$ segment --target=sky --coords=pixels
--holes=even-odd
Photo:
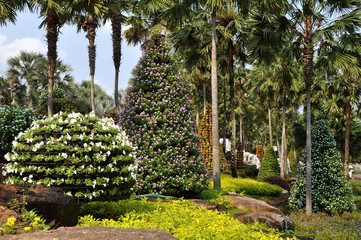
[[[46,28],[38,29],[42,20],[36,13],[24,12],[18,14],[17,20],[15,25],[10,23],[5,26],[0,26],[0,76],[4,77],[8,69],[7,60],[11,57],[18,56],[21,50],[31,52],[29,51],[43,53],[46,57],[47,51],[46,32]],[[83,31],[77,33],[76,25],[64,25],[60,30],[57,49],[58,49],[58,57],[66,64],[70,65],[73,69],[72,74],[75,83],[80,83],[85,80],[90,80],[88,61],[88,50],[87,52],[88,40],[85,36],[87,34]],[[96,48],[96,58],[95,83],[101,86],[109,95],[113,96],[114,90],[114,68],[112,56],[111,26],[109,22],[104,26],[97,29],[97,35],[95,40]],[[123,38],[122,47],[122,62],[120,67],[119,82],[119,89],[127,89],[129,79],[132,77],[131,72],[141,56],[141,51],[139,46],[127,45]]]

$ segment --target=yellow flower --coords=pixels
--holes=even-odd
[[[33,220],[36,222],[40,221],[41,220],[40,217],[37,217]]]
[[[28,231],[32,228],[28,227],[25,227],[24,230],[26,231]]]
[[[30,225],[30,227],[36,227],[34,226],[38,223],[36,222],[32,222]]]
[[[7,219],[7,221],[6,225],[12,227],[10,226],[14,226],[16,219],[17,218],[11,217]]]

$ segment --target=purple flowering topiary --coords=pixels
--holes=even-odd
[[[178,71],[172,55],[170,43],[162,33],[162,27],[156,27],[151,32],[151,36],[142,46],[143,55],[133,72],[132,86],[128,88],[125,107],[121,115],[119,124],[126,132],[137,149],[136,154],[138,161],[138,176],[135,190],[137,194],[153,193],[177,196],[187,196],[199,193],[208,187],[208,178],[203,159],[200,154],[200,141],[197,135],[192,117],[192,108],[189,94],[185,82]]]

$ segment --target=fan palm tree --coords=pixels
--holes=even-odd
[[[73,21],[77,24],[78,32],[82,29],[87,33],[86,37],[89,42],[88,49],[89,65],[91,81],[91,92],[90,97],[91,101],[92,111],[96,111],[95,105],[94,86],[95,65],[96,53],[95,39],[96,35],[96,30],[101,24],[106,14],[110,13],[109,5],[107,5],[110,1],[102,0],[97,0],[93,1],[89,0],[74,0],[71,5],[72,13],[74,17]]]
[[[38,90],[40,83],[38,76],[37,78],[37,73],[40,59],[43,58],[43,55],[39,53],[21,51],[19,56],[13,57],[8,60],[9,69],[7,73],[8,78],[13,80],[17,79],[20,81],[25,81],[29,88],[28,95],[29,93],[29,108],[33,108],[37,105],[36,100],[38,96]]]
[[[54,81],[54,74],[56,66],[57,52],[57,44],[59,32],[60,27],[65,23],[69,16],[68,13],[69,1],[61,0],[30,0],[32,8],[39,10],[40,16],[44,19],[39,27],[46,27],[47,32],[46,36],[48,44],[48,53],[47,51],[48,62],[48,116],[53,116],[53,100],[52,96]]]

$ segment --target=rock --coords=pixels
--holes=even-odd
[[[0,222],[6,222],[8,218],[13,217],[17,218],[19,217],[18,213],[17,213],[13,210],[10,209],[5,206],[0,205]]]
[[[54,228],[61,226],[74,226],[77,224],[79,213],[79,208],[77,205],[75,198],[69,196],[64,194],[62,189],[57,187],[49,187],[42,185],[34,185],[30,184],[20,185],[8,185],[0,184],[0,205],[5,206],[14,199],[20,202],[24,201],[21,196],[26,195],[25,201],[27,202],[26,209],[29,210],[35,209],[36,213],[46,220],[47,224]]]
[[[244,211],[250,210],[253,212],[271,212],[281,214],[281,212],[278,208],[274,207],[263,201],[251,198],[244,196],[240,196],[234,193],[229,193],[224,195],[234,201],[233,205],[237,207],[242,210],[246,210]]]
[[[268,227],[278,229],[281,231],[290,230],[294,231],[294,224],[292,220],[287,216],[280,214],[272,212],[256,212],[247,214],[243,213],[235,213],[234,216],[238,220],[243,223],[258,222],[262,223],[266,223]]]
[[[55,230],[45,231],[34,233],[18,235],[7,235],[0,238],[3,240],[57,240],[97,240],[101,239],[118,240],[177,240],[177,239],[164,230],[154,229],[139,229],[125,228],[127,229],[104,227],[62,227]]]
[[[262,200],[265,202],[273,206],[284,206],[287,202],[288,199],[282,198],[278,198],[280,199],[276,199]]]
[[[193,205],[199,207],[199,208],[202,207],[206,208],[208,210],[214,210],[223,211],[227,211],[227,209],[224,205],[220,204],[213,203],[206,200],[198,199],[191,199],[191,200],[193,203]]]

